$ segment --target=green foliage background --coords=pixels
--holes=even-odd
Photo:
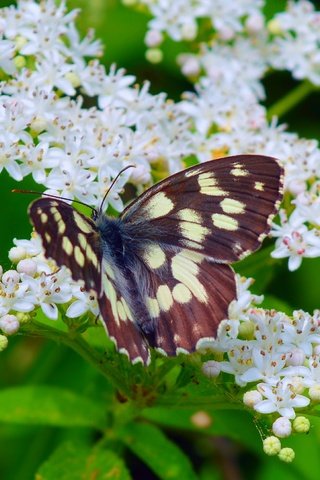
[[[195,368],[201,368],[198,359],[184,361],[173,359],[145,371],[141,366],[130,367],[124,358],[110,360],[108,366],[123,382],[121,396],[91,364],[66,346],[37,336],[32,337],[18,336],[10,339],[8,349],[1,353],[0,389],[0,470],[2,479],[26,480],[34,478],[38,480],[109,479],[202,479],[257,479],[316,480],[320,470],[320,420],[312,418],[313,427],[308,436],[292,436],[287,443],[297,451],[294,464],[287,465],[263,455],[261,440],[252,415],[244,410],[237,390],[226,376],[223,391],[207,379],[194,377]],[[68,1],[69,8],[80,7],[82,12],[77,22],[82,33],[92,26],[106,47],[103,62],[108,65],[114,62],[136,76],[139,83],[150,79],[152,92],[166,91],[171,98],[178,99],[182,91],[193,88],[181,75],[175,63],[177,52],[185,50],[184,45],[166,41],[164,61],[159,65],[149,65],[144,58],[145,47],[143,41],[148,18],[145,14],[123,7],[118,0]],[[267,278],[264,270],[269,253],[267,247],[237,266],[237,271],[257,279],[255,290],[266,295],[265,304],[290,312],[298,307],[310,311],[319,307],[320,288],[319,275],[320,260],[304,260],[302,267],[295,273],[288,273],[286,263],[268,260],[271,274]],[[6,269],[11,267],[7,254],[14,238],[28,238],[31,230],[27,215],[28,196],[11,194],[11,188],[33,188],[32,180],[27,178],[19,185],[2,172],[0,179],[1,231],[0,264]],[[290,129],[310,138],[319,138],[319,95],[316,91],[281,119]],[[269,107],[297,85],[287,73],[277,73],[269,76],[265,83]],[[206,428],[194,427],[191,416],[200,409],[211,416],[211,425]],[[104,343],[102,328],[88,333],[90,342],[98,348]],[[269,14],[282,7],[284,2],[268,0],[267,7]],[[12,3],[0,1],[0,7]],[[59,322],[55,327],[63,329]]]

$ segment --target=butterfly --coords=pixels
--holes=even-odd
[[[219,322],[228,317],[228,306],[236,297],[235,273],[229,264],[240,260],[258,249],[269,231],[272,218],[277,212],[282,196],[283,169],[275,158],[257,155],[238,155],[205,162],[172,175],[147,190],[125,208],[118,218],[108,217],[99,208],[90,218],[80,213],[69,204],[56,198],[43,197],[34,201],[29,208],[30,217],[36,231],[41,238],[46,257],[54,260],[59,267],[64,266],[69,269],[74,280],[83,282],[86,291],[94,291],[97,295],[101,316],[108,335],[114,342],[118,351],[126,354],[132,363],[141,362],[147,365],[150,361],[150,346],[169,356],[193,352],[215,339]]]

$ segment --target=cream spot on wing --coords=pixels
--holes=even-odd
[[[73,211],[73,217],[76,224],[80,230],[84,233],[90,233],[92,232],[92,228],[82,217],[82,216],[75,211]]]
[[[249,174],[249,173],[244,167],[242,164],[236,163],[230,173],[234,176],[248,176]]]
[[[182,304],[187,303],[191,300],[192,296],[191,292],[188,287],[182,283],[179,283],[174,286],[172,293],[172,295],[175,301]]]
[[[265,184],[263,182],[257,181],[256,181],[254,185],[254,189],[258,191],[264,191]]]
[[[156,295],[157,300],[161,311],[165,311],[166,312],[171,308],[173,304],[173,300],[171,292],[168,286],[166,285],[160,285],[158,288]]]
[[[62,235],[65,232],[66,228],[65,222],[64,222],[60,213],[56,207],[51,207],[50,210],[54,218],[54,219],[58,226],[58,233]]]
[[[159,192],[152,196],[146,204],[144,208],[145,213],[148,218],[153,219],[165,216],[174,208],[174,204],[172,200],[163,192]]]
[[[120,320],[125,321],[127,318],[127,316],[122,302],[118,300],[116,304],[118,313]]]
[[[96,254],[93,250],[90,244],[88,243],[85,250],[87,257],[97,269],[98,266],[98,258]]]
[[[121,297],[121,301],[123,305],[123,307],[125,311],[127,319],[128,319],[133,322],[133,318],[131,312],[127,303],[123,297]]]
[[[72,254],[73,250],[73,246],[69,238],[65,236],[63,236],[62,239],[62,247],[67,254],[70,255]]]
[[[43,211],[41,207],[37,207],[37,214],[40,216],[41,215]]]
[[[144,260],[146,263],[151,269],[155,269],[159,268],[164,265],[166,261],[166,257],[164,252],[159,245],[154,244],[154,245],[151,244],[147,246],[143,255]]]
[[[146,299],[146,303],[148,311],[151,317],[154,318],[159,317],[160,313],[160,307],[158,302],[156,298],[147,297]]]
[[[79,233],[78,236],[78,240],[80,245],[85,252],[87,245],[87,239],[83,233]]]
[[[234,231],[238,229],[238,221],[235,219],[227,215],[221,214],[217,214],[217,213],[212,215],[212,219],[214,226],[220,229],[228,230],[230,231]]]
[[[84,255],[80,249],[80,248],[77,244],[74,249],[74,257],[76,261],[80,267],[84,267],[85,262],[85,258]]]
[[[214,196],[226,196],[227,192],[223,189],[219,188],[217,179],[215,178],[213,173],[211,172],[207,172],[200,174],[198,178],[198,182],[200,187],[200,193],[205,195]]]
[[[175,344],[177,344],[181,343],[181,337],[180,335],[176,333],[173,338]]]
[[[241,214],[245,212],[245,204],[242,202],[229,198],[224,198],[220,203],[220,205],[222,209],[225,213],[234,214]]]
[[[115,273],[113,269],[112,269],[110,265],[105,262],[103,263],[104,269],[107,275],[110,279],[115,280]]]
[[[116,323],[119,327],[120,323],[117,306],[117,297],[115,288],[113,286],[106,275],[102,275],[103,290],[105,291],[106,295],[110,302],[111,307],[113,316]]]
[[[202,219],[200,213],[193,209],[189,208],[184,208],[177,212],[177,216],[180,220],[188,222],[201,223],[202,223]]]
[[[42,223],[46,223],[48,221],[48,217],[46,213],[42,212],[40,215],[40,219]]]
[[[204,287],[197,277],[199,273],[199,267],[196,262],[192,260],[192,256],[189,256],[189,251],[184,250],[174,256],[171,263],[172,273],[175,279],[184,284],[199,301],[205,303],[207,302],[208,298],[206,291]]]
[[[210,229],[199,224],[190,222],[181,221],[179,224],[181,235],[189,240],[194,241],[200,243],[202,243],[207,235],[210,233]]]
[[[47,232],[45,232],[45,239],[46,239],[48,243],[50,243],[52,239],[49,233]]]
[[[194,168],[193,170],[191,169],[186,171],[185,174],[185,175],[187,178],[198,175],[201,171],[201,168]]]

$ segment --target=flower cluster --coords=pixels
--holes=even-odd
[[[180,55],[178,59],[182,72],[194,83],[195,93],[186,92],[180,106],[193,122],[192,148],[200,162],[226,154],[251,153],[261,153],[279,158],[286,170],[285,182],[287,205],[291,203],[290,212],[282,212],[279,225],[275,226],[270,235],[277,239],[273,258],[288,258],[290,271],[299,267],[304,257],[320,257],[318,201],[320,170],[320,149],[317,141],[302,139],[297,134],[286,132],[284,125],[277,125],[276,118],[269,124],[267,111],[260,101],[266,97],[262,81],[266,72],[271,68],[279,70],[289,70],[296,79],[306,79],[306,92],[319,85],[320,33],[320,14],[311,2],[304,0],[295,2],[289,1],[284,12],[279,12],[267,22],[263,10],[264,2],[249,0],[237,2],[221,2],[220,0],[177,2],[138,0],[146,6],[152,15],[145,41],[150,50],[160,47],[164,32],[175,41],[188,40],[193,42],[192,53],[188,52]],[[210,22],[215,37],[203,35],[203,21]],[[201,43],[196,39],[199,32]]]
[[[274,414],[272,429],[275,436],[281,438],[289,436],[293,430],[297,432],[305,432],[309,430],[309,421],[304,417],[296,416],[296,410],[320,401],[320,312],[316,311],[311,315],[302,311],[294,311],[292,318],[283,313],[256,307],[263,298],[251,294],[248,289],[253,280],[237,277],[238,299],[231,303],[229,310],[229,318],[220,324],[217,339],[212,347],[217,360],[209,360],[202,365],[204,374],[213,378],[223,372],[233,375],[236,383],[245,390],[243,401],[246,406],[262,414]],[[280,442],[276,442],[279,449],[271,453],[266,442],[267,454],[279,454],[280,450]]]
[[[14,240],[16,246],[10,250],[9,255],[11,261],[16,264],[16,270],[9,270],[1,275],[0,288],[0,327],[4,334],[9,335],[16,333],[22,323],[28,322],[32,317],[32,312],[40,308],[45,316],[52,320],[57,320],[59,315],[59,308],[61,313],[68,318],[80,317],[85,314],[89,315],[92,319],[96,318],[99,312],[97,300],[95,296],[84,291],[83,287],[71,279],[70,272],[65,268],[57,268],[53,262],[48,262],[44,256],[40,238],[35,235],[29,240]]]
[[[15,180],[20,181],[30,173],[36,182],[45,186],[47,192],[59,194],[70,199],[76,198],[89,204],[98,205],[112,178],[126,165],[134,164],[138,167],[123,175],[108,197],[108,202],[118,211],[123,208],[119,193],[129,177],[133,183],[140,185],[150,183],[152,163],[160,162],[168,172],[174,172],[182,167],[181,159],[190,153],[190,127],[188,117],[180,110],[179,106],[167,101],[164,94],[152,96],[149,92],[147,83],[140,89],[133,86],[134,77],[112,67],[108,73],[96,58],[87,63],[85,57],[98,55],[101,49],[100,42],[94,41],[91,32],[84,40],[80,39],[74,24],[77,11],[67,12],[63,1],[58,8],[53,0],[40,3],[20,1],[17,7],[2,8],[0,18],[2,35],[0,48],[3,52],[1,67],[7,78],[0,86],[0,170],[5,169]],[[97,97],[97,107],[85,108],[82,101],[85,96]]]

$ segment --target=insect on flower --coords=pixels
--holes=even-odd
[[[228,305],[236,298],[235,275],[229,264],[237,261],[258,249],[269,230],[272,218],[277,212],[282,195],[282,169],[277,160],[270,157],[254,155],[240,155],[206,162],[177,173],[151,187],[125,208],[119,218],[107,217],[102,211],[102,206],[88,218],[63,201],[49,196],[38,199],[31,204],[29,212],[35,230],[41,237],[46,256],[54,260],[58,265],[70,268],[73,279],[83,281],[86,291],[96,291],[102,319],[108,334],[120,352],[125,353],[132,362],[150,363],[150,346],[167,355],[192,352],[215,337],[219,323],[228,316]]]

